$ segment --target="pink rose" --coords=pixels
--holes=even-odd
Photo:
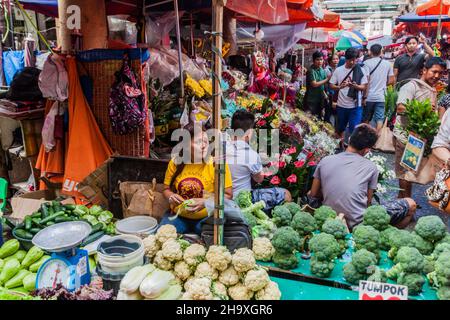
[[[274,176],[270,181],[271,184],[276,185],[280,184],[281,182],[280,178],[278,176]]]
[[[304,166],[305,162],[304,160],[302,160],[294,162],[294,165],[296,168],[300,168]]]
[[[316,165],[316,162],[314,161],[310,161],[308,164],[308,166],[312,166],[311,167]]]
[[[267,121],[266,123],[266,120],[260,120],[257,122],[257,126],[263,127],[262,126],[266,125]]]
[[[268,112],[264,114],[263,117],[263,118],[267,118],[271,116],[271,114],[272,113]]]
[[[296,151],[297,151],[295,146],[292,147],[287,149],[286,149],[283,153],[288,155],[296,153]]]
[[[282,161],[280,161],[278,165],[279,165],[279,168],[284,168],[286,166],[286,162]]]
[[[286,180],[290,183],[296,183],[297,181],[297,176],[295,174],[291,174]]]
[[[263,172],[263,176],[266,177],[272,176],[273,174],[273,172],[271,171],[265,171],[267,172]]]

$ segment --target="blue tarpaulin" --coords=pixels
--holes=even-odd
[[[3,54],[3,70],[6,82],[6,85],[9,86],[15,74],[23,69],[25,65],[24,62],[24,51],[4,51]]]
[[[396,21],[399,22],[430,22],[430,23],[434,22],[438,22],[439,18],[439,15],[420,16],[414,13],[408,13],[397,18]],[[441,17],[441,21],[444,22],[450,22],[450,16],[446,15],[442,15]]]

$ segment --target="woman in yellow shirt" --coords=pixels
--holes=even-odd
[[[160,225],[169,224],[174,225],[180,234],[191,233],[201,234],[201,223],[208,217],[208,213],[205,207],[205,200],[213,196],[215,175],[214,174],[214,163],[212,158],[207,158],[208,144],[208,138],[204,127],[200,130],[194,131],[194,124],[190,123],[181,130],[186,130],[189,134],[190,138],[191,158],[189,163],[182,162],[177,165],[173,159],[169,162],[164,181],[164,196],[168,199],[171,209],[161,220]],[[232,183],[231,174],[226,164],[225,177],[225,197],[232,200]],[[185,209],[179,210],[179,209],[184,200],[192,200]],[[194,155],[201,156],[200,162],[194,162]],[[179,212],[179,216],[171,221],[170,217]]]

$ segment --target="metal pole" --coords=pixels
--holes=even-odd
[[[223,224],[219,224],[219,222],[223,221],[224,213],[224,180],[225,172],[224,147],[222,144],[221,129],[222,125],[221,110],[221,104],[222,100],[220,83],[222,71],[222,43],[223,21],[223,14],[224,0],[213,0],[212,15],[213,19],[212,24],[213,48],[214,46],[212,63],[213,77],[213,112],[214,126],[216,134],[215,148],[216,152],[215,171],[214,196],[215,197],[214,222],[214,244],[219,245],[223,244]]]
[[[441,22],[442,17],[443,5],[443,0],[440,0],[440,12],[438,20],[438,27],[436,39],[436,43],[438,43],[440,41],[441,37],[442,21]]]
[[[176,34],[177,38],[179,67],[180,77],[181,93],[181,97],[183,100],[185,95],[184,84],[183,75],[182,54],[181,45],[180,26],[180,22],[178,6],[178,0],[174,0],[174,8],[176,16]]]
[[[302,45],[302,58],[301,69],[302,67],[301,72],[301,86],[303,86],[303,73],[304,65],[305,53],[305,49]]]

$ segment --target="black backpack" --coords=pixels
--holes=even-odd
[[[244,219],[242,213],[236,214],[236,212],[231,213],[231,214],[225,211],[225,217],[223,220],[218,222],[224,226],[223,237],[223,245],[227,247],[230,252],[234,252],[234,250],[241,248],[252,248],[252,240],[251,229]],[[203,222],[202,226],[201,237],[207,247],[214,244],[214,217],[211,216]]]
[[[10,85],[9,91],[7,92],[6,96],[9,100],[18,101],[38,101],[43,99],[38,83],[39,79],[39,75],[41,71],[37,68],[33,67],[25,67],[22,71],[18,72],[14,77]]]

